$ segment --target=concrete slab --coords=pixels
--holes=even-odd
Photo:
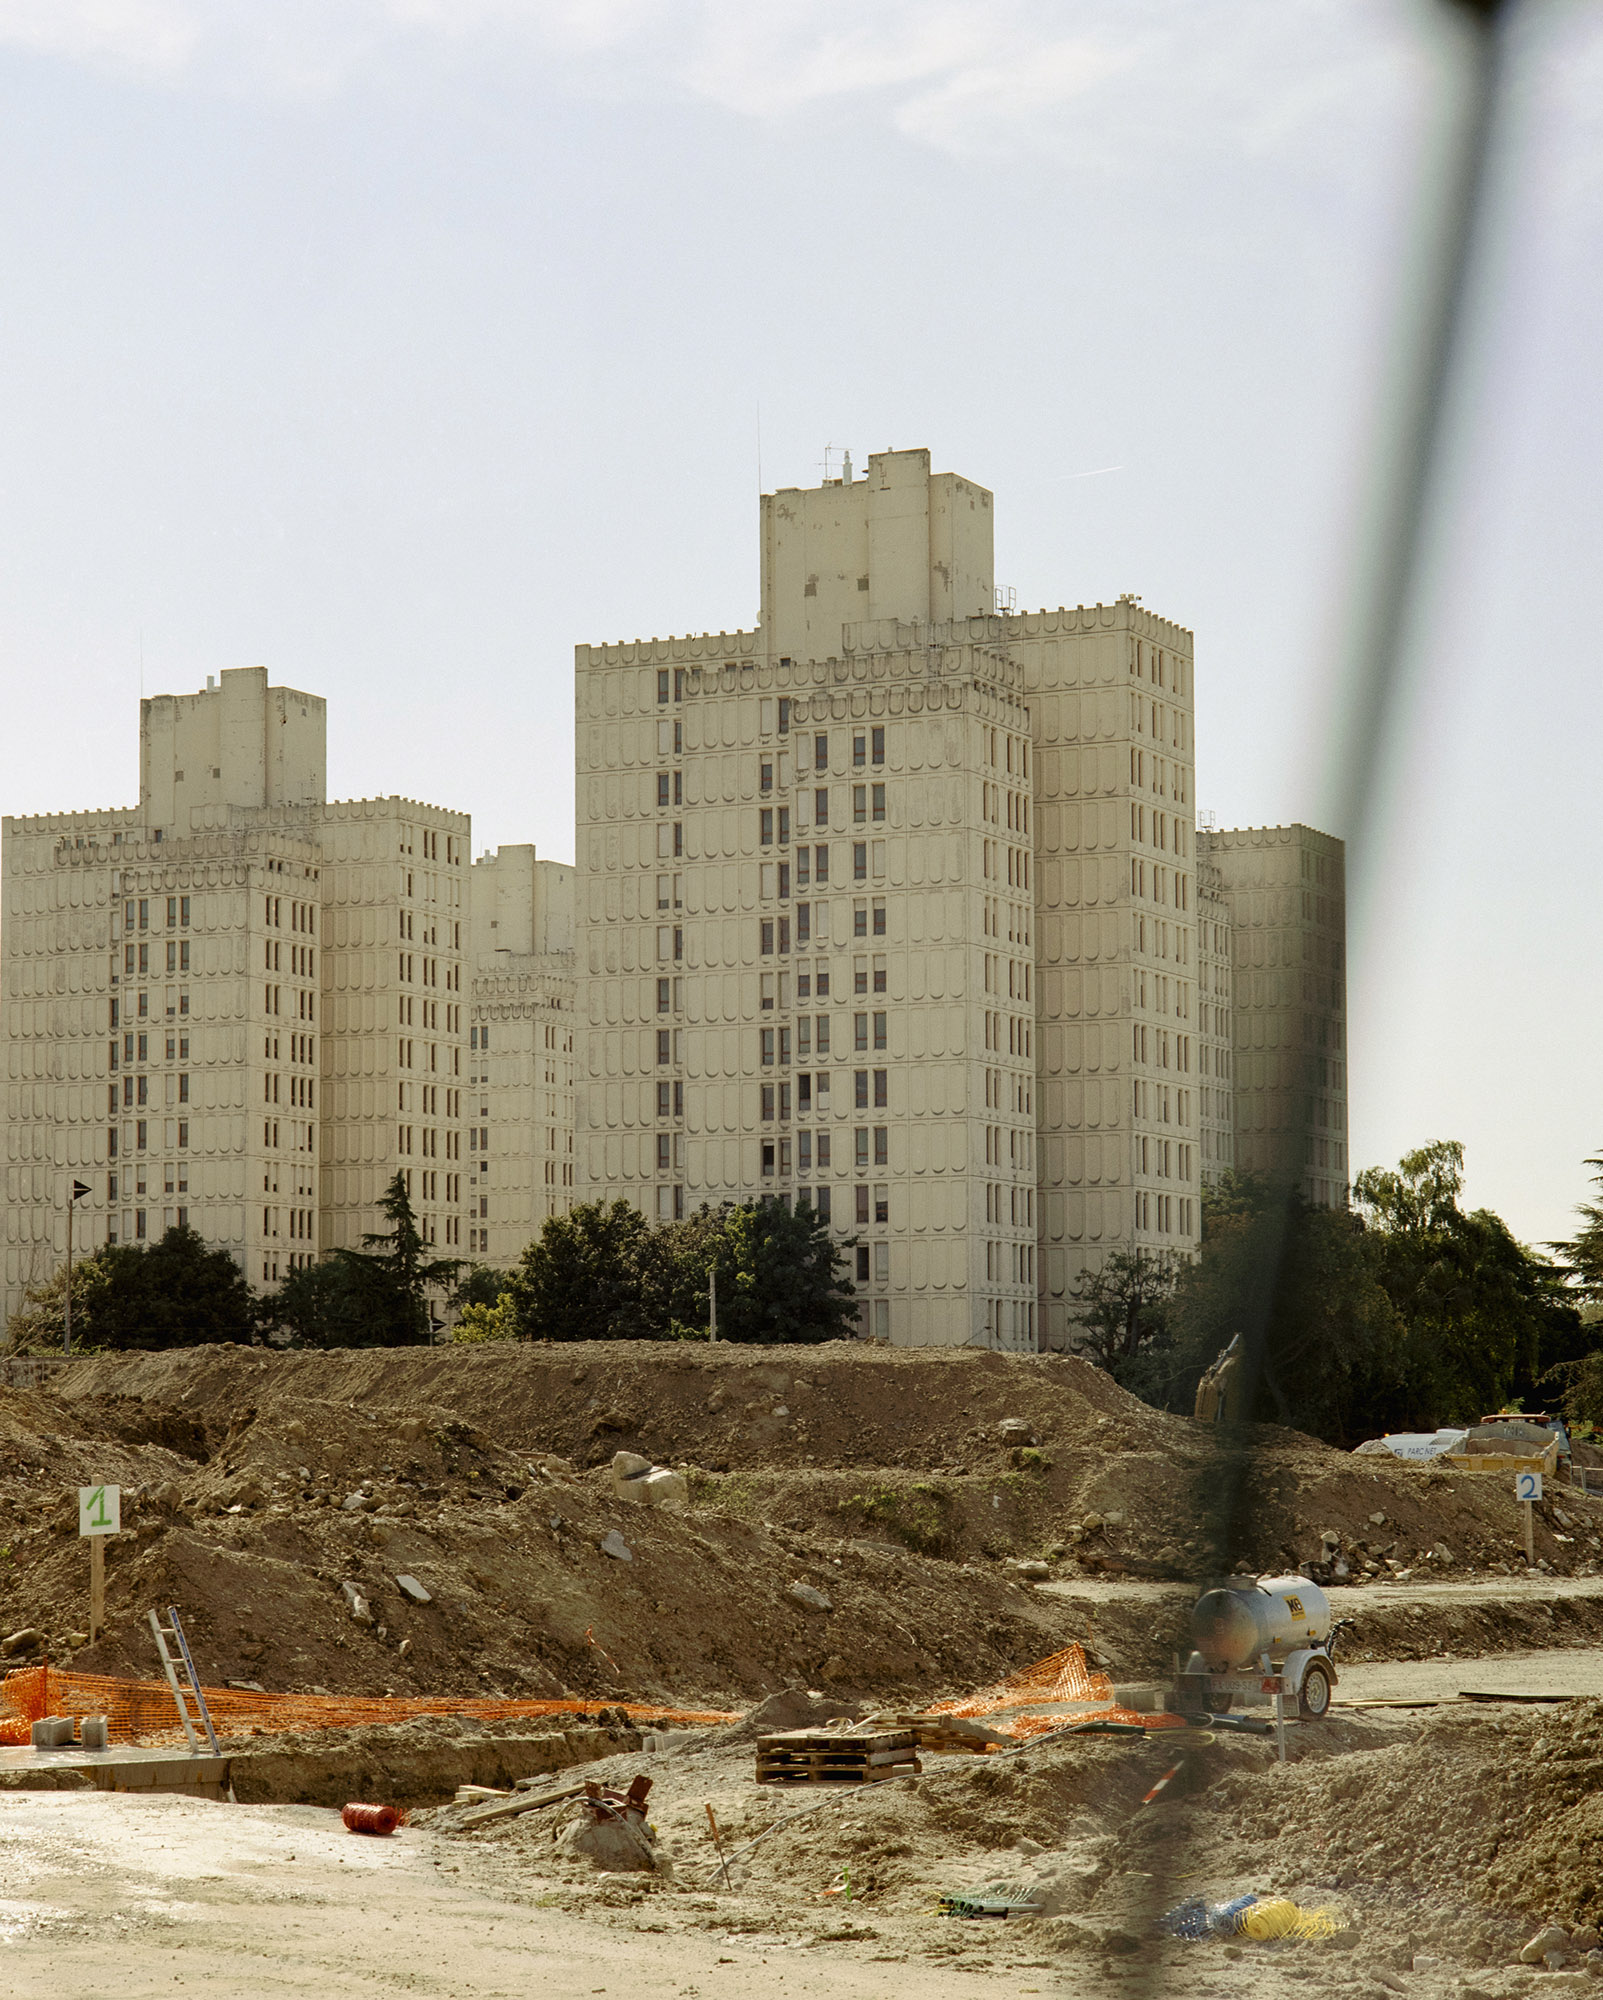
[[[156,1792],[198,1798],[223,1799],[229,1794],[231,1758],[221,1756],[193,1755],[185,1750],[116,1745],[100,1752],[75,1746],[40,1750],[25,1746],[0,1746],[0,1789],[26,1790],[46,1775],[80,1774],[91,1788],[111,1792]]]

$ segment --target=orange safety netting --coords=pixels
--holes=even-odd
[[[1149,1729],[1184,1726],[1182,1717],[1144,1713],[1117,1705],[1112,1681],[1104,1674],[1089,1669],[1082,1646],[1074,1644],[974,1695],[933,1704],[928,1713],[985,1721],[992,1728],[1023,1740],[1072,1726],[1078,1719],[1136,1724]]]
[[[574,1700],[516,1700],[467,1697],[377,1697],[260,1693],[251,1690],[205,1687],[202,1691],[215,1727],[223,1735],[393,1724],[423,1717],[457,1717],[474,1720],[581,1719],[621,1709],[633,1723],[726,1724],[739,1720],[739,1713],[614,1702]],[[64,1671],[43,1665],[14,1671],[0,1681],[0,1742],[27,1742],[30,1723],[47,1715],[106,1715],[113,1742],[144,1743],[184,1739],[172,1694],[165,1681],[145,1681]]]

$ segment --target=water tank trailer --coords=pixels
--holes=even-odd
[[[1201,1595],[1191,1614],[1192,1651],[1179,1677],[1175,1703],[1182,1711],[1200,1708],[1224,1714],[1237,1694],[1281,1694],[1287,1708],[1294,1697],[1301,1717],[1318,1720],[1328,1714],[1337,1677],[1332,1653],[1333,1623],[1329,1602],[1321,1588],[1300,1574],[1260,1578],[1232,1577]]]

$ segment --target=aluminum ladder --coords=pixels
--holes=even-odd
[[[158,1652],[192,1754],[201,1754],[196,1725],[203,1729],[212,1755],[220,1755],[220,1748],[198,1679],[177,1608],[168,1606],[168,1626],[163,1626],[155,1609],[149,1611],[148,1616]]]

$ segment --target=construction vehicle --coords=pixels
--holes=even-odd
[[[1180,1713],[1202,1710],[1225,1714],[1237,1696],[1256,1694],[1274,1697],[1278,1713],[1295,1701],[1297,1714],[1312,1721],[1328,1715],[1337,1678],[1332,1647],[1338,1632],[1324,1590],[1303,1575],[1232,1577],[1201,1595],[1190,1616],[1193,1650],[1178,1677],[1172,1704]]]

